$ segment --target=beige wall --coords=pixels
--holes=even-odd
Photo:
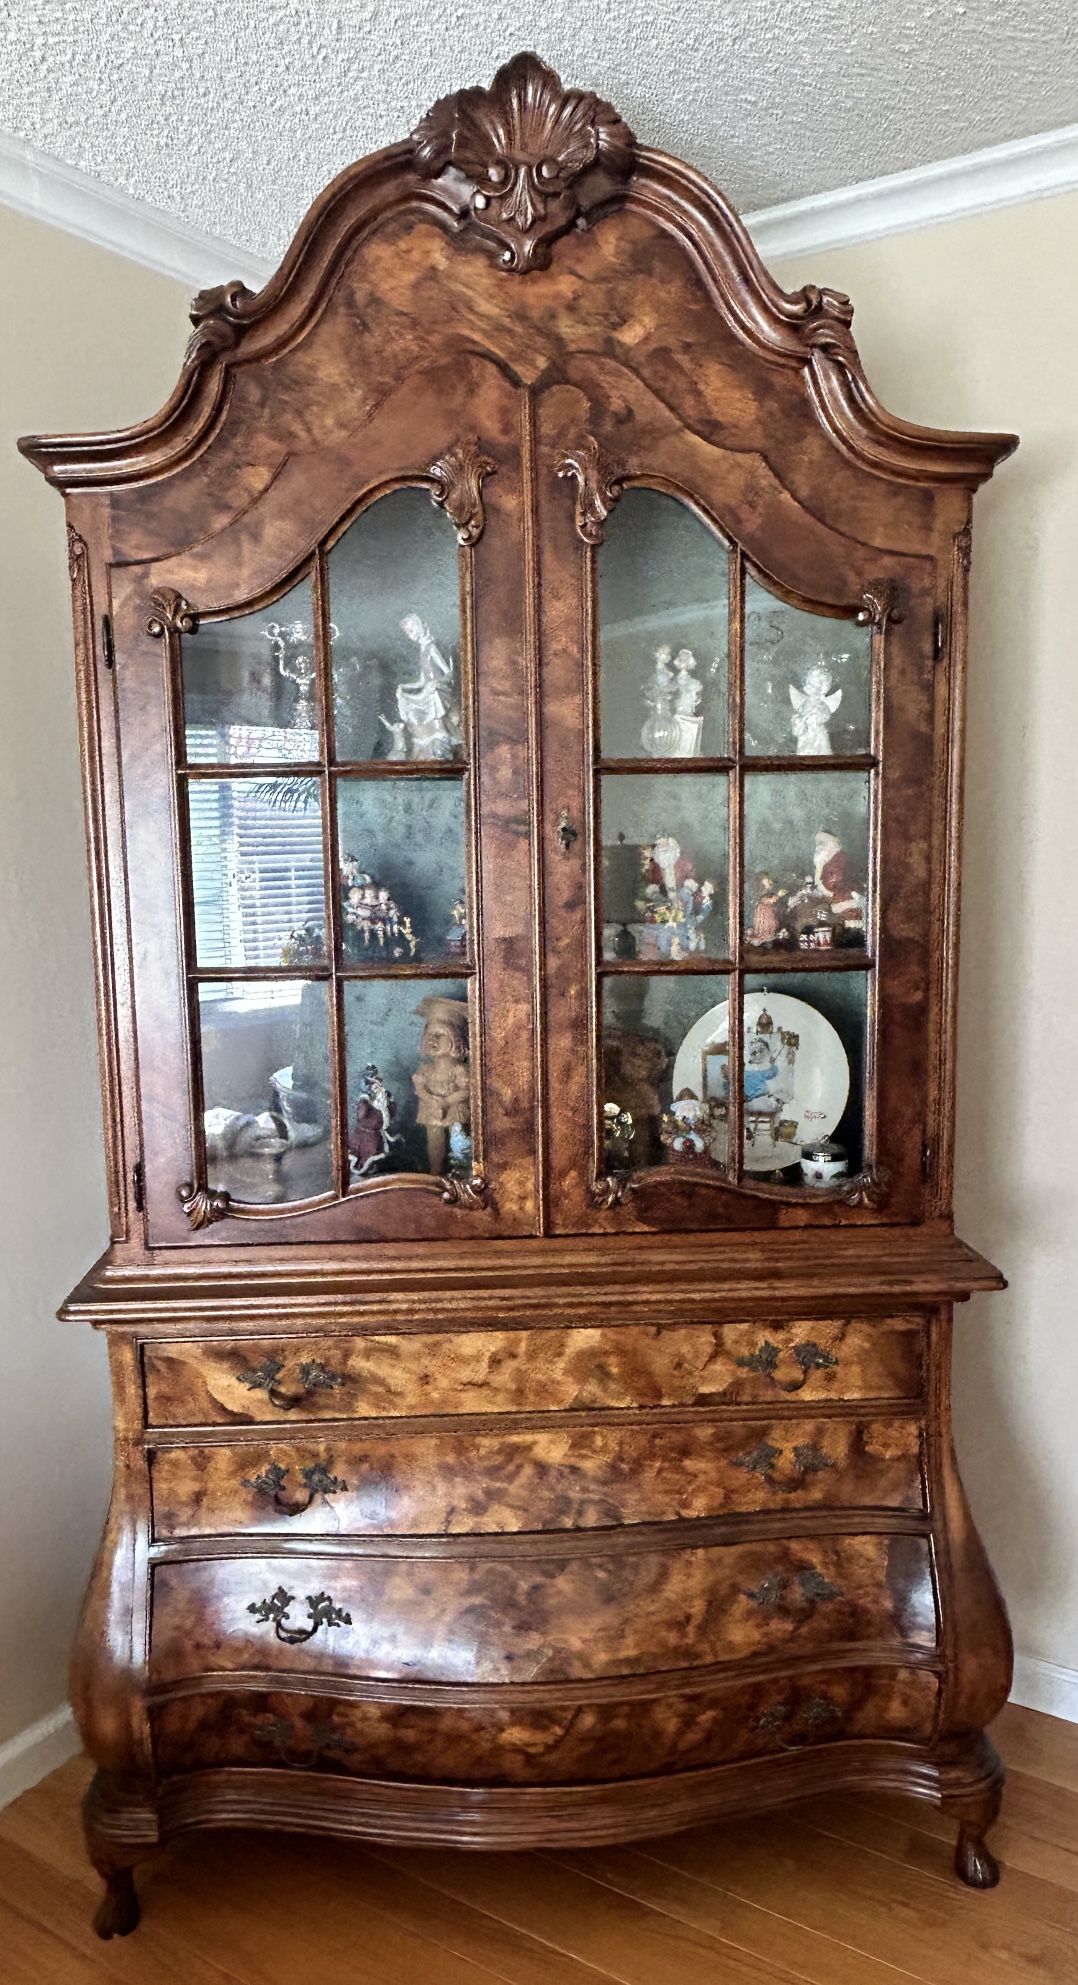
[[[0,981],[0,1222],[3,1232],[0,1290],[0,1593],[0,1743],[65,1700],[68,1647],[109,1490],[109,1412],[104,1343],[86,1329],[59,1326],[53,1312],[107,1240],[86,881],[73,681],[70,601],[62,499],[14,451],[21,432],[105,427],[140,419],[164,401],[177,376],[185,333],[186,290],[111,253],[0,208],[0,267],[4,271],[0,365],[0,920],[6,954]]]
[[[1011,1284],[1005,1294],[978,1298],[957,1313],[956,1408],[959,1453],[970,1497],[1004,1588],[1020,1652],[1078,1669],[1078,1166],[1070,1148],[1075,1109],[1072,1035],[1078,1015],[1078,667],[1074,649],[1078,542],[1078,359],[1072,310],[1078,309],[1078,196],[1069,194],[779,267],[782,282],[827,281],[854,297],[854,331],[872,384],[890,410],[932,424],[1015,430],[1022,446],[975,501],[959,1054],[957,1221],[960,1233],[1002,1267]]]
[[[1078,1666],[1078,1455],[1072,1430],[1078,1386],[1078,1198],[1071,1152],[1070,1029],[1078,967],[1075,912],[1078,671],[1073,656],[1073,571],[1078,552],[1078,388],[1069,303],[1078,304],[1078,195],[834,253],[778,271],[785,281],[828,280],[855,296],[857,331],[872,383],[894,411],[940,424],[1016,427],[1024,445],[978,500],[974,578],[960,1070],[960,1231],[1004,1266],[1012,1287],[959,1313],[957,1403],[962,1464],[1026,1653]],[[0,986],[5,1136],[0,1141],[0,1199],[5,1215],[1,1405],[5,1504],[0,1652],[0,1741],[61,1702],[74,1617],[108,1491],[108,1415],[103,1346],[82,1330],[53,1323],[53,1310],[102,1245],[105,1223],[62,503],[13,452],[18,432],[126,423],[158,406],[176,378],[187,297],[176,285],[57,231],[0,210],[5,326],[2,358],[4,555],[0,575],[0,793],[6,965]]]

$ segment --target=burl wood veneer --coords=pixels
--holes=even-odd
[[[108,1334],[115,1395],[115,1490],[74,1656],[75,1709],[97,1773],[85,1812],[90,1853],[107,1884],[101,1935],[135,1927],[134,1863],[177,1829],[237,1824],[488,1847],[626,1840],[843,1786],[899,1787],[945,1803],[959,1822],[957,1873],[975,1887],[998,1877],[986,1840],[1003,1774],[984,1732],[1010,1685],[1008,1623],[955,1473],[949,1407],[951,1305],[1003,1278],[955,1237],[951,1218],[959,827],[971,495],[1015,445],[1012,436],[928,432],[885,413],[860,370],[847,298],[827,289],[779,290],[724,200],[689,167],[640,146],[612,107],[521,55],[493,83],[434,105],[413,136],[344,172],[312,208],[280,270],[257,297],[238,282],[199,295],[180,384],[160,415],[127,432],[25,440],[23,452],[66,496],[96,958],[112,1243],[63,1312]],[[872,880],[861,953],[793,952],[774,971],[859,973],[865,1000],[863,1145],[854,1174],[818,1191],[745,1169],[742,1083],[729,1083],[727,1161],[624,1164],[603,1145],[599,987],[642,964],[598,955],[598,557],[615,507],[639,487],[665,492],[710,527],[729,576],[729,757],[695,761],[729,788],[728,957],[717,961],[736,1016],[758,957],[743,930],[746,741],[744,654],[748,588],[867,632],[872,716],[866,752],[778,766],[847,766],[872,779]],[[463,762],[433,768],[463,793],[471,951],[454,968],[471,1008],[471,1155],[449,1171],[350,1172],[344,1017],[358,967],[342,947],[332,675],[333,548],[355,519],[407,488],[427,492],[459,546]],[[199,1016],[189,815],[195,782],[225,771],[185,760],[184,663],[214,626],[271,607],[303,578],[311,589],[315,758],[299,768],[324,796],[326,945],[299,975],[326,988],[331,1075],[325,1155],[290,1147],[269,1193],[223,1184],[204,1134]],[[416,1001],[441,966],[395,962]],[[385,761],[350,766],[352,780],[424,770]],[[257,982],[289,976],[284,964],[216,975]]]

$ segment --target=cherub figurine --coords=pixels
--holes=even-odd
[[[829,731],[830,718],[837,712],[842,700],[842,688],[832,689],[832,679],[829,671],[821,662],[809,668],[799,689],[792,681],[789,685],[790,701],[793,707],[791,726],[798,755],[829,756],[832,750]]]
[[[416,1010],[425,1023],[420,1046],[421,1062],[412,1079],[418,1100],[418,1122],[425,1128],[429,1173],[442,1176],[454,1133],[470,1131],[470,1100],[468,1009],[466,1001],[432,993],[422,1000]]]

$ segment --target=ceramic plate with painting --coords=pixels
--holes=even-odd
[[[825,1137],[836,1127],[845,1109],[850,1085],[849,1063],[839,1036],[829,1021],[807,1002],[779,992],[746,992],[743,1003],[744,1046],[743,1088],[744,1166],[748,1172],[771,1172],[799,1163],[800,1146],[809,1139]],[[673,1075],[674,1096],[687,1089],[725,1115],[729,1096],[728,1003],[724,1001],[705,1012],[686,1034],[676,1057]]]

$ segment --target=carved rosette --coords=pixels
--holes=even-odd
[[[457,1207],[465,1211],[483,1210],[489,1207],[491,1203],[489,1184],[481,1174],[473,1174],[467,1177],[451,1176],[443,1180],[442,1201],[448,1205]]]
[[[603,541],[606,520],[622,493],[627,471],[605,459],[594,437],[588,434],[578,447],[566,451],[555,466],[558,477],[573,477],[577,484],[576,507],[576,527],[579,535],[587,544],[596,545]]]
[[[150,597],[150,613],[146,622],[146,631],[153,638],[162,639],[169,634],[194,634],[198,629],[198,616],[181,594],[171,589],[160,589],[153,592]]]
[[[547,264],[552,241],[573,226],[582,212],[579,181],[594,168],[601,168],[610,180],[625,181],[633,167],[636,139],[612,107],[590,91],[566,90],[557,74],[532,53],[521,53],[500,69],[489,88],[468,88],[443,98],[431,108],[412,134],[414,164],[422,177],[435,178],[451,167],[473,184],[466,217],[479,235],[497,249],[504,268],[521,273]]]
[[[189,1224],[193,1229],[198,1230],[228,1216],[231,1210],[231,1200],[228,1192],[216,1190],[188,1181],[177,1187],[177,1195]]]
[[[625,1203],[632,1188],[633,1181],[629,1174],[619,1173],[597,1177],[592,1183],[590,1195],[593,1206],[602,1210],[610,1210]]]
[[[252,304],[256,301],[255,293],[238,278],[201,291],[192,300],[189,312],[190,321],[195,328],[188,342],[184,357],[184,367],[199,366],[220,354],[236,347],[248,324]]]
[[[890,623],[895,624],[902,622],[905,617],[898,585],[893,580],[873,580],[862,594],[860,607],[856,616],[858,623],[882,629]]]
[[[497,463],[481,451],[475,437],[454,443],[431,466],[429,472],[433,480],[432,502],[445,510],[456,528],[457,537],[460,545],[471,546],[478,542],[484,529],[485,517],[482,495],[483,480],[497,472]]]
[[[841,1186],[839,1196],[843,1203],[852,1207],[864,1207],[877,1210],[885,1203],[890,1187],[890,1175],[884,1167],[867,1166],[860,1173],[849,1178]]]

